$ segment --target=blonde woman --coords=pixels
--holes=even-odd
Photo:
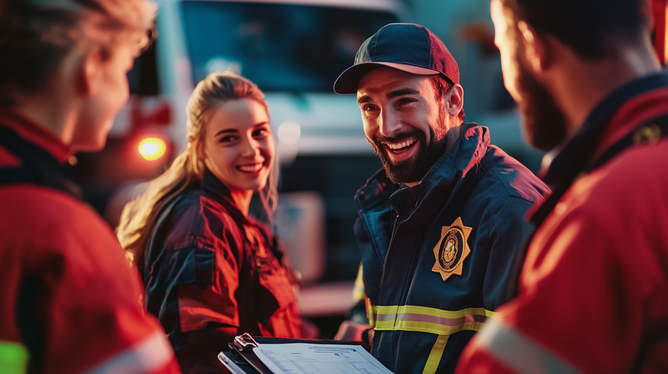
[[[162,328],[155,318],[146,314],[138,302],[142,291],[135,274],[125,261],[124,253],[110,227],[81,200],[76,184],[62,166],[74,152],[101,150],[113,119],[129,97],[126,74],[148,40],[147,31],[152,27],[155,4],[141,0],[0,0],[0,275],[0,373],[179,373],[178,365]]]
[[[164,174],[151,182],[143,196],[127,205],[123,212],[118,232],[122,245],[132,253],[146,286],[146,302],[148,310],[159,318],[168,334],[184,373],[220,372],[216,356],[237,335],[247,332],[253,335],[280,337],[301,337],[301,322],[293,289],[294,279],[275,238],[267,227],[249,214],[251,199],[256,192],[267,215],[271,217],[277,197],[274,138],[263,93],[249,80],[231,73],[212,73],[198,84],[188,103],[187,148]]]

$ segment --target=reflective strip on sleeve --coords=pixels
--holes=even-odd
[[[0,371],[4,374],[22,374],[27,373],[28,359],[29,361],[29,354],[26,348],[23,344],[16,342],[4,341],[0,341]]]
[[[368,320],[370,325],[375,327],[376,322],[375,317],[376,317],[375,313],[376,313],[374,308],[369,298],[365,298],[365,306],[367,317]]]
[[[429,355],[422,374],[432,374],[436,373],[448,340],[449,335],[440,335],[437,339]]]
[[[366,294],[362,276],[362,265],[360,264],[358,271],[358,273],[354,282],[353,293],[353,301],[358,302],[366,298]]]
[[[545,348],[537,342],[529,338],[501,320],[493,318],[486,323],[485,327],[476,337],[477,343],[497,360],[518,373],[529,374],[575,374],[581,372]]]
[[[373,306],[372,309],[375,322],[375,329],[381,331],[409,331],[431,333],[439,335],[450,335],[457,332],[465,330],[472,331],[477,331],[481,329],[486,319],[494,313],[483,308],[469,308],[457,311],[442,310],[436,308],[406,305],[408,306]]]
[[[168,342],[164,333],[156,332],[137,345],[127,350],[123,351],[95,368],[86,373],[91,374],[128,373],[149,373],[166,366],[173,358],[173,353],[171,345]]]

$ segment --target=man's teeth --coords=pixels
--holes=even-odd
[[[390,149],[395,150],[396,150],[408,147],[412,145],[416,142],[416,138],[411,138],[399,143],[385,143]]]
[[[260,170],[262,166],[261,162],[257,164],[253,165],[248,165],[238,166],[238,169],[245,172],[256,172]]]

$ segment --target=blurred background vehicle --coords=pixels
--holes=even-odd
[[[513,103],[503,87],[497,50],[493,45],[493,34],[487,0],[272,0],[220,1],[158,0],[157,40],[138,60],[129,75],[131,98],[114,123],[106,149],[99,153],[78,155],[75,173],[83,187],[85,199],[115,227],[123,206],[132,196],[138,184],[160,175],[185,143],[185,104],[195,84],[212,71],[231,70],[254,81],[265,93],[277,139],[281,163],[280,206],[276,216],[278,232],[284,239],[291,262],[302,275],[303,286],[300,301],[303,314],[317,323],[325,337],[332,337],[346,310],[352,305],[352,284],[358,268],[359,256],[352,229],[357,213],[351,196],[381,165],[365,139],[359,109],[353,97],[334,94],[331,88],[338,74],[350,65],[361,42],[389,22],[417,22],[425,25],[442,38],[459,63],[468,120],[490,127],[492,141],[536,171],[541,154],[530,149],[522,141],[517,113]]]

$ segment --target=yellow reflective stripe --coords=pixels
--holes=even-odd
[[[444,310],[428,307],[406,305],[408,306],[373,306],[372,308],[376,330],[394,331],[399,330],[432,333],[440,335],[449,335],[464,330],[477,331],[481,329],[486,318],[494,314],[493,312],[482,308],[471,308],[455,311]]]
[[[376,320],[376,312],[373,305],[371,303],[370,299],[366,298],[365,299],[365,305],[367,317],[370,326],[375,326]]]
[[[436,373],[439,364],[449,337],[449,335],[439,335],[432,349],[428,358],[424,369],[422,374],[431,374]]]
[[[481,308],[469,308],[456,311],[443,310],[431,307],[417,306],[406,305],[402,306],[398,306],[373,306],[373,310],[375,314],[387,314],[410,313],[429,315],[437,317],[454,318],[462,317],[475,314],[479,315],[483,315],[487,317],[493,316],[495,312]]]
[[[353,301],[358,302],[364,299],[366,295],[362,276],[363,272],[362,265],[360,264],[356,278],[354,282],[353,293]]]
[[[0,371],[4,374],[22,374],[27,373],[27,369],[29,358],[29,352],[23,344],[16,342],[4,341],[0,341]]]
[[[466,323],[455,326],[446,326],[442,325],[419,322],[404,321],[393,325],[378,322],[375,327],[375,330],[384,331],[404,331],[421,332],[442,335],[450,335],[460,331],[478,331],[483,327],[483,323],[477,322]]]

